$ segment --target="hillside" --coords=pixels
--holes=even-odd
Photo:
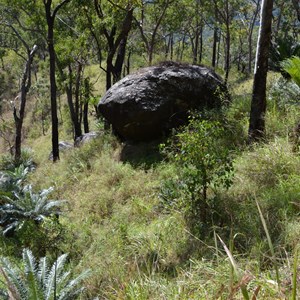
[[[54,186],[51,199],[67,199],[58,222],[50,218],[39,228],[33,229],[32,225],[24,226],[14,239],[1,237],[1,252],[14,257],[25,246],[31,248],[36,255],[47,255],[53,258],[63,253],[69,253],[69,264],[74,267],[75,273],[90,269],[91,273],[84,281],[85,290],[80,299],[142,299],[241,299],[244,286],[250,296],[257,294],[260,299],[287,299],[299,286],[296,274],[299,240],[299,211],[300,161],[298,152],[291,138],[291,132],[299,116],[297,105],[289,103],[277,86],[282,79],[276,74],[270,74],[267,123],[267,137],[264,143],[256,145],[247,145],[247,127],[251,86],[251,81],[231,82],[232,103],[221,116],[215,115],[209,120],[218,119],[224,126],[226,139],[217,139],[218,153],[229,148],[233,165],[231,186],[210,186],[208,192],[209,214],[211,218],[200,231],[196,230],[197,220],[190,214],[187,206],[189,195],[184,185],[185,179],[177,162],[168,157],[168,147],[159,155],[158,145],[169,142],[162,141],[132,145],[120,142],[110,134],[105,134],[81,147],[62,152],[60,161],[54,164],[48,158],[51,146],[49,134],[31,137],[30,128],[25,144],[31,148],[30,155],[35,163],[35,169],[25,179],[37,191]],[[2,166],[8,161],[2,158]],[[69,137],[63,131],[62,136]]]

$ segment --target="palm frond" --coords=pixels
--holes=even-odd
[[[49,194],[53,191],[53,188],[45,189],[40,192],[35,193],[31,185],[27,185],[19,192],[15,191],[12,196],[7,195],[3,196],[3,200],[5,204],[0,206],[0,225],[4,227],[4,231],[11,230],[14,228],[17,228],[17,220],[21,225],[21,222],[28,220],[32,220],[40,222],[44,219],[53,215],[57,215],[61,214],[61,207],[67,201],[59,200],[49,200],[48,198]]]
[[[289,74],[295,83],[300,87],[300,57],[296,56],[293,56],[293,57],[282,62],[282,66],[284,70],[285,71]]]
[[[82,273],[74,279],[68,282],[68,283],[64,288],[64,289],[60,291],[60,295],[58,299],[61,300],[73,299],[79,295],[83,290],[84,289],[83,287],[77,288],[78,285],[86,278],[87,278],[90,272],[88,269],[87,271],[86,271]]]
[[[49,272],[47,264],[47,260],[46,257],[44,257],[40,259],[38,269],[38,275],[37,273],[40,282],[41,282],[43,286],[44,286],[46,279],[47,273]]]
[[[29,290],[30,298],[33,300],[38,300],[41,293],[40,294],[40,289],[38,281],[36,277],[37,269],[36,262],[34,257],[32,253],[29,249],[24,249],[23,252],[23,261],[25,265],[25,273]]]
[[[28,297],[28,290],[26,284],[20,274],[19,270],[12,267],[8,260],[4,258],[2,258],[0,262],[2,266],[1,269],[5,275],[4,277],[6,281],[7,288],[10,294],[15,294],[17,300],[18,299],[27,299]],[[18,296],[20,298],[17,298],[17,294]]]
[[[51,299],[51,296],[54,290],[54,286],[59,280],[60,276],[62,272],[67,258],[67,254],[63,254],[56,260],[52,266],[50,271],[45,282],[46,291],[45,295],[45,299]]]
[[[58,299],[65,300],[76,299],[85,287],[79,286],[82,280],[88,276],[89,271],[84,272],[73,279],[69,277],[73,274],[69,271],[65,271],[65,266],[67,259],[67,254],[60,255],[50,268],[48,266],[46,257],[40,259],[38,263],[29,249],[23,249],[23,269],[13,268],[9,261],[4,258],[0,259],[0,263],[3,267],[0,267],[0,274],[2,274],[5,280],[5,284],[7,289],[6,293],[0,290],[0,294],[11,297],[7,299],[22,300],[49,300]]]

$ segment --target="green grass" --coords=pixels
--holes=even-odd
[[[299,117],[298,107],[281,96],[280,103],[276,92],[268,99],[267,126],[267,136],[264,143],[248,146],[247,137],[252,80],[239,80],[236,75],[236,81],[231,84],[232,94],[232,103],[224,112],[226,125],[229,130],[226,146],[230,145],[234,161],[234,183],[228,190],[218,188],[214,192],[218,221],[201,240],[191,233],[184,213],[176,205],[176,187],[167,185],[168,179],[178,183],[178,167],[167,160],[157,152],[157,143],[136,145],[122,144],[111,135],[101,136],[96,140],[81,147],[62,152],[60,161],[54,164],[48,159],[51,148],[50,132],[44,136],[38,135],[34,125],[31,135],[29,130],[25,144],[33,150],[36,169],[27,179],[37,191],[54,186],[53,198],[68,200],[68,206],[60,220],[63,230],[56,247],[60,253],[69,253],[70,263],[77,266],[75,271],[79,273],[91,268],[91,275],[83,282],[87,292],[81,299],[135,299],[246,299],[245,287],[250,299],[257,295],[258,299],[295,299],[299,294],[299,277],[296,266],[299,254],[300,233],[300,157],[294,146],[290,135]],[[95,86],[95,94],[102,94],[104,74],[101,75]],[[60,137],[71,142],[72,138],[67,129],[62,124]],[[85,71],[93,78],[98,74],[98,66],[92,66]],[[166,199],[162,200],[162,188],[166,186],[171,189],[165,195]],[[278,75],[270,74],[269,88]],[[227,249],[216,239],[219,234]],[[5,251],[5,244],[1,243],[1,251]],[[278,290],[278,275],[282,289]],[[53,258],[50,248],[47,254]],[[11,254],[14,246],[9,244]],[[232,264],[238,272],[233,273]],[[256,200],[262,212],[257,209]],[[92,126],[97,127],[91,118]]]

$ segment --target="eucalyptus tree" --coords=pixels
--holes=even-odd
[[[70,116],[72,123],[74,140],[82,135],[82,130],[81,126],[83,110],[83,105],[84,75],[84,68],[88,63],[90,54],[89,45],[87,42],[88,38],[84,29],[81,28],[81,20],[76,17],[80,12],[80,7],[74,4],[71,12],[63,11],[61,12],[59,17],[61,22],[56,28],[57,32],[56,45],[56,64],[58,72],[58,83],[66,93]]]
[[[240,8],[237,12],[232,28],[232,38],[234,42],[233,45],[232,53],[234,57],[232,62],[236,63],[238,71],[242,71],[243,73],[252,74],[253,52],[253,37],[257,30],[255,24],[256,24],[260,6],[260,0],[250,0],[248,1],[244,1],[244,4],[241,4]]]
[[[195,14],[192,8],[191,10],[191,5],[194,0],[189,0],[179,1],[177,0],[169,6],[161,23],[159,30],[155,47],[164,57],[166,61],[168,59],[173,60],[175,55],[175,46],[180,44],[180,40],[185,39],[182,37],[187,36],[187,32],[188,24],[191,20]],[[145,43],[143,47],[145,48]]]
[[[59,138],[58,125],[57,102],[57,96],[56,75],[56,56],[54,36],[54,31],[55,21],[57,14],[61,8],[72,0],[63,0],[59,2],[52,0],[43,0],[43,2],[47,27],[47,41],[49,56],[49,66],[50,88],[51,116],[52,124],[52,144],[53,162],[59,160]]]
[[[88,28],[91,37],[95,46],[100,67],[106,74],[106,89],[109,89],[113,83],[117,82],[121,77],[125,56],[128,37],[132,27],[133,13],[135,6],[135,1],[117,1],[105,0],[107,1],[91,0],[86,1],[78,0],[76,1],[82,7],[81,11],[85,19],[81,18],[81,29]],[[101,64],[104,59],[107,65],[104,68]]]
[[[18,0],[6,1],[2,0],[2,3],[9,9],[13,9],[13,13],[12,16],[22,31],[27,33],[27,37],[35,37],[38,46],[43,45],[39,48],[44,49],[44,45],[47,44],[49,56],[49,66],[50,88],[51,117],[52,123],[52,142],[53,162],[57,161],[59,158],[58,135],[57,99],[57,90],[55,74],[56,70],[56,53],[54,45],[55,44],[54,37],[54,32],[55,20],[58,12],[68,3],[73,0],[47,0],[29,1],[25,0],[19,1]],[[26,42],[27,44],[27,40],[23,39]]]
[[[0,25],[11,38],[8,44],[6,40],[2,45],[14,50],[17,55],[23,59],[24,63],[24,70],[21,76],[20,85],[18,95],[14,100],[13,113],[15,127],[14,148],[14,158],[17,164],[20,160],[21,156],[22,134],[23,122],[25,115],[25,110],[27,99],[27,95],[31,86],[31,69],[34,55],[37,49],[37,45],[34,45],[34,40],[32,36],[28,35],[28,31],[33,30],[32,28],[26,28],[22,19],[24,14],[14,2],[3,1],[0,4],[2,11],[0,19]]]
[[[192,62],[195,64],[202,61],[203,51],[203,33],[205,26],[205,16],[208,12],[206,9],[205,0],[193,0],[186,2],[187,8],[186,6],[187,13],[181,13],[185,18],[183,25],[186,32],[189,38],[191,46],[192,56]]]
[[[252,15],[248,21],[249,22],[248,29],[248,73],[250,74],[252,71],[252,63],[253,43],[253,37],[254,27],[257,20],[258,12],[259,14],[260,2],[262,0],[251,0],[251,6],[253,7],[252,11],[253,11]]]
[[[155,47],[158,41],[159,31],[160,27],[166,16],[168,11],[176,2],[176,0],[164,0],[152,1],[140,0],[139,7],[136,14],[134,18],[136,25],[140,33],[141,37],[147,56],[147,61],[150,66],[152,64]]]
[[[266,81],[268,69],[268,65],[269,51],[271,39],[272,25],[272,20],[273,0],[263,0],[261,5],[260,22],[259,34],[257,44],[253,88],[249,126],[249,140],[253,141],[261,139],[264,135],[265,129],[266,95]]]
[[[232,35],[233,23],[238,12],[244,4],[237,0],[213,0],[215,12],[219,26],[218,26],[221,30],[221,34],[224,39],[224,62],[225,78],[225,82],[227,83],[229,75],[231,60],[231,51]]]

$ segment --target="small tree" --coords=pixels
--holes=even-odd
[[[214,198],[209,196],[209,191],[219,187],[223,187],[228,188],[232,182],[233,167],[231,158],[228,149],[221,144],[220,141],[224,133],[224,129],[219,122],[202,120],[195,118],[191,118],[189,125],[180,133],[176,135],[171,145],[170,151],[168,153],[169,158],[175,162],[178,166],[180,181],[184,190],[184,195],[187,201],[188,216],[191,220],[193,225],[199,227],[199,222],[203,225],[210,224],[213,211],[210,199]]]

